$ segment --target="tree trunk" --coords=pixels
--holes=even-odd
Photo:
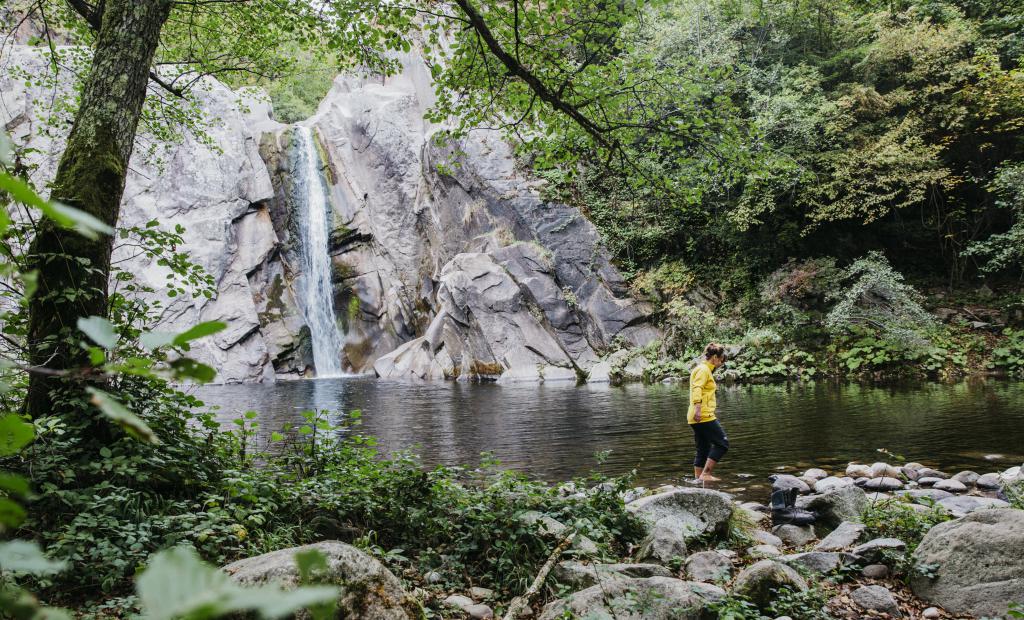
[[[87,212],[113,227],[117,223],[128,166],[146,92],[151,63],[172,4],[171,0],[109,0],[105,1],[91,69],[54,183],[51,198]],[[92,240],[43,220],[29,249],[28,263],[38,274],[38,289],[29,304],[29,362],[34,366],[60,371],[82,367],[88,359],[79,344],[82,338],[75,326],[79,316],[107,316],[108,282],[113,239],[107,236]],[[25,411],[33,418],[51,413],[53,403],[51,393],[62,381],[41,373],[31,373]]]

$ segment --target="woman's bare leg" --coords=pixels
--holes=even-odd
[[[698,475],[698,479],[705,481],[718,481],[721,479],[711,475],[711,473],[716,465],[716,461],[710,458],[708,458],[702,472]]]

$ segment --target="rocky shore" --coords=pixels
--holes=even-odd
[[[770,475],[773,491],[796,489],[796,508],[812,512],[814,522],[802,525],[787,523],[765,503],[743,502],[714,488],[667,486],[652,490],[637,488],[618,494],[626,509],[642,526],[645,536],[622,557],[611,557],[569,523],[533,510],[519,514],[520,527],[535,528],[555,549],[530,588],[516,600],[506,601],[495,591],[478,586],[455,592],[446,589],[438,573],[420,574],[408,567],[397,575],[378,560],[344,543],[328,541],[312,545],[327,556],[331,581],[343,586],[339,608],[346,618],[448,617],[453,618],[535,617],[544,620],[572,618],[688,619],[967,618],[1011,617],[1024,601],[1024,473],[1021,466],[984,474],[968,471],[948,473],[916,463],[893,465],[881,462],[872,464],[851,463],[842,472],[811,468],[799,475]],[[233,563],[224,569],[245,584],[281,579],[286,584],[298,583],[292,548]],[[568,483],[558,489],[566,498],[596,492]]]

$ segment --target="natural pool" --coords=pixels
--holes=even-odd
[[[686,385],[608,386],[467,384],[454,382],[404,383],[353,377],[283,382],[270,385],[232,385],[199,387],[195,393],[208,404],[219,406],[217,417],[226,422],[249,410],[258,411],[263,436],[289,422],[300,422],[303,410],[363,411],[361,433],[377,436],[384,451],[411,448],[428,464],[478,464],[481,452],[492,452],[502,464],[554,482],[584,474],[597,466],[596,453],[609,451],[599,470],[617,475],[636,468],[638,485],[678,482],[691,473],[692,435],[685,422]],[[767,499],[767,474],[782,467],[840,467],[852,460],[896,462],[878,449],[951,471],[968,468],[984,473],[1024,462],[1024,383],[988,380],[950,384],[926,384],[883,387],[827,384],[719,387],[720,417],[733,446],[717,473],[724,478],[720,488],[754,499]]]

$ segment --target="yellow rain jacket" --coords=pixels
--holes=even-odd
[[[695,424],[695,404],[702,403],[701,418],[700,422],[708,422],[716,419],[716,383],[713,377],[714,366],[709,362],[705,361],[697,365],[692,371],[690,377],[690,402],[687,415],[688,424]]]

